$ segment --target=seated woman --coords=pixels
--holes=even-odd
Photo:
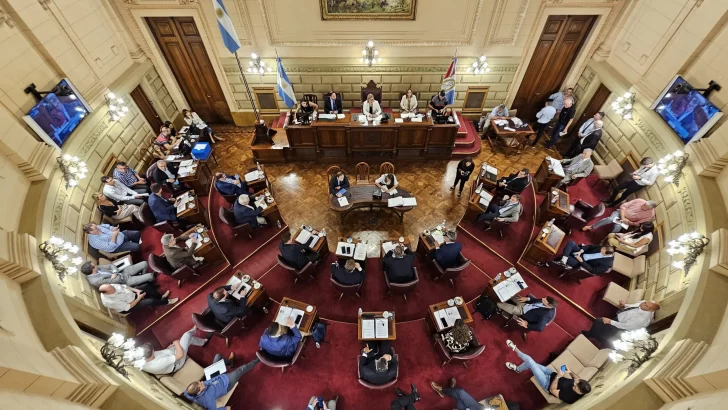
[[[473,339],[472,329],[464,323],[462,319],[457,319],[455,322],[454,327],[448,331],[440,335],[448,350],[453,353],[458,353],[463,351],[470,347],[470,344]]]
[[[609,245],[614,247],[618,251],[631,255],[638,255],[643,253],[647,248],[653,239],[654,224],[651,222],[646,222],[639,225],[638,229],[634,231],[625,233],[610,233],[607,237],[607,241]]]
[[[405,95],[402,96],[400,103],[400,107],[401,113],[406,114],[416,114],[418,109],[418,104],[416,96],[413,93],[412,89],[408,89]]]
[[[182,110],[184,121],[190,126],[194,125],[198,129],[202,130],[202,135],[201,137],[205,139],[209,138],[210,142],[214,144],[218,141],[224,141],[224,139],[217,136],[209,126],[203,121],[201,119],[196,112],[186,109]]]
[[[346,174],[342,171],[338,171],[331,179],[329,184],[330,190],[330,194],[334,195],[338,197],[342,197],[338,192],[343,189],[348,189],[350,186],[350,184]]]
[[[375,180],[375,184],[378,188],[384,192],[389,192],[397,188],[398,182],[394,174],[382,174],[379,178]]]
[[[363,112],[367,117],[367,119],[371,120],[376,118],[382,115],[382,110],[378,102],[374,98],[373,94],[369,93],[367,96],[367,100],[363,102]]]
[[[318,105],[305,99],[301,99],[295,114],[295,118],[297,122],[304,123],[310,123],[312,120],[313,113],[318,110]]]
[[[108,217],[115,221],[118,221],[130,216],[134,216],[138,221],[142,221],[142,219],[139,206],[130,204],[124,204],[120,205],[115,201],[106,197],[103,193],[96,193],[91,196],[96,202],[101,212]]]

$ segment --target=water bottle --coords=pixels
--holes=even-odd
[[[358,311],[358,315],[361,316],[363,312],[361,308],[359,308]]]
[[[444,218],[441,225],[441,230],[444,232],[445,231],[446,221]]]
[[[256,161],[257,169],[260,173],[262,170],[260,163]]]
[[[482,183],[480,183],[477,187],[475,192],[477,193],[475,194],[480,194],[482,190]]]
[[[325,237],[326,235],[326,230],[327,229],[323,228],[320,233],[320,237],[321,236]]]
[[[554,204],[558,201],[559,195],[557,192],[552,198],[551,203]]]
[[[277,220],[277,228],[280,229],[281,229],[282,226],[280,220]]]

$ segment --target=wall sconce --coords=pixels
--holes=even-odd
[[[677,269],[682,269],[686,275],[695,263],[698,256],[703,252],[705,247],[710,243],[710,239],[697,232],[694,232],[690,234],[683,234],[675,240],[669,242],[669,247],[667,251],[670,255],[683,254],[684,256],[683,260],[679,261],[673,261],[671,265]]]
[[[466,69],[467,72],[471,72],[475,75],[480,74],[491,71],[486,60],[486,56],[482,55],[474,62],[473,62],[472,66],[468,66]]]
[[[622,332],[620,339],[613,342],[615,349],[609,353],[609,358],[615,363],[619,363],[626,357],[617,350],[629,353],[633,353],[628,371],[628,375],[632,374],[644,363],[650,359],[653,353],[657,350],[659,343],[647,333],[646,329],[642,328],[632,331]],[[644,354],[640,356],[639,351],[642,351]]]
[[[144,360],[142,359],[143,349],[136,346],[136,342],[131,338],[124,340],[124,336],[120,334],[114,333],[101,348],[100,353],[109,366],[128,379],[128,374],[125,368],[128,364],[133,364],[135,367],[142,368]]]
[[[105,97],[109,112],[110,117],[112,121],[118,121],[128,113],[129,109],[128,105],[125,100],[121,97],[117,97],[113,92],[109,92]]]
[[[379,50],[377,50],[372,40],[370,40],[362,51],[362,56],[359,61],[366,64],[371,67],[375,63],[381,63],[381,57],[379,57]]]
[[[250,73],[258,73],[263,76],[266,72],[271,72],[272,68],[265,63],[256,53],[251,53],[251,58],[249,62],[249,66],[246,70]]]
[[[615,113],[619,114],[623,119],[628,120],[632,118],[632,112],[635,100],[635,94],[630,92],[626,92],[622,97],[618,97],[612,104],[612,108],[614,109]]]
[[[66,188],[70,188],[78,185],[78,181],[85,178],[88,171],[86,164],[77,157],[73,156],[73,157],[68,154],[64,154],[63,156],[57,158],[57,160],[59,167],[63,173],[63,177],[66,183]]]
[[[664,182],[673,183],[678,187],[680,179],[683,175],[682,171],[687,161],[689,154],[683,152],[679,150],[672,154],[669,154],[659,160],[657,164],[660,174],[664,175]]]
[[[75,274],[78,270],[78,267],[85,261],[81,256],[76,256],[79,250],[78,246],[74,245],[70,242],[57,237],[52,237],[39,245],[39,248],[46,258],[51,262],[56,273],[62,282],[66,276]]]

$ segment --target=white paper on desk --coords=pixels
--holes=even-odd
[[[303,229],[296,238],[295,241],[301,244],[304,244],[309,240],[311,236],[310,232],[304,229]]]
[[[388,241],[382,243],[382,246],[384,254],[385,255],[390,251],[395,250],[393,249],[397,246],[393,243],[394,242]]]
[[[255,170],[246,174],[245,174],[244,178],[246,182],[250,182],[255,181],[259,179],[259,174],[258,170]]]
[[[401,113],[400,116],[402,118],[411,118],[415,116],[415,114],[413,113]]]
[[[441,233],[437,232],[431,232],[431,235],[435,241],[441,244],[444,242],[444,237]]]
[[[397,123],[402,123],[404,122],[403,119],[404,118],[395,118],[394,122]]]
[[[342,119],[345,118],[345,114],[336,114],[336,118],[338,119]]]
[[[494,290],[501,302],[505,302],[509,300],[523,290],[518,284],[519,282],[523,284],[525,290],[528,287],[521,277],[520,273],[516,273],[506,280],[503,281],[494,286]]]
[[[295,320],[298,316],[302,316],[305,314],[302,310],[289,307],[285,306],[281,306],[279,309],[278,314],[276,318],[276,322],[280,324],[286,325],[287,319],[290,317],[294,318],[294,324]],[[297,327],[300,325],[296,324],[293,326]]]
[[[313,240],[311,242],[309,246],[310,249],[313,249],[316,245],[320,238],[320,236],[316,235],[312,235]]]
[[[552,167],[552,172],[556,174],[561,177],[565,176],[562,165],[560,161],[552,158],[550,158],[550,162]]]
[[[487,165],[486,166],[486,172],[492,174],[497,175],[498,171],[497,169],[491,166]]]
[[[241,279],[234,275],[227,281],[226,286],[231,286],[232,288],[236,288],[242,281]]]
[[[375,321],[376,338],[379,339],[383,339],[388,338],[388,319],[380,318],[376,318]]]
[[[513,132],[516,130],[510,127],[507,126],[503,128],[504,130]]]
[[[257,201],[255,201],[256,208],[257,207],[259,207],[264,210],[267,209],[268,205],[266,203],[264,198],[263,200]]]
[[[366,260],[367,252],[367,246],[364,242],[359,242],[356,246],[354,252],[354,259],[358,261],[364,261]]]
[[[417,204],[416,198],[412,197],[408,198],[404,198],[402,199],[403,203],[403,206],[416,206]]]
[[[189,167],[193,165],[194,164],[194,160],[184,160],[186,161],[181,161],[179,165],[181,166],[179,167]]]
[[[236,299],[238,300],[245,296],[247,296],[252,289],[252,287],[250,284],[241,282],[237,287],[233,287],[233,289],[232,296]]]
[[[413,117],[411,118],[411,122],[422,122],[422,117],[417,116],[419,117]]]
[[[344,196],[338,198],[339,205],[343,207],[344,206],[348,206],[349,204],[348,199]]]
[[[318,114],[318,118],[321,119],[328,119],[326,120],[336,119],[337,117],[337,115],[332,113],[333,114],[325,114],[321,113],[323,114]]]
[[[186,210],[186,203],[182,203],[178,204],[176,209],[178,214]]]
[[[386,192],[391,195],[395,195],[399,192],[395,189],[392,189]]]
[[[336,254],[341,256],[348,257],[353,257],[355,246],[346,242],[338,242],[337,246],[337,250]],[[345,250],[349,251],[346,253],[344,253],[344,249]]]
[[[388,201],[388,207],[396,207],[403,206],[404,202],[402,197],[398,197],[394,198],[389,198]]]
[[[169,155],[166,157],[166,161],[174,161],[179,158],[183,156],[180,155]]]
[[[362,338],[365,339],[373,339],[376,337],[375,328],[375,320],[373,319],[362,319],[361,323],[362,325]]]
[[[188,239],[185,243],[188,248],[192,248],[192,244],[193,245],[192,239]],[[194,248],[195,250],[199,248],[202,245],[201,240],[200,242],[196,242],[196,246]]]
[[[454,325],[455,321],[461,318],[458,307],[452,306],[454,307],[449,307],[445,309],[445,313],[448,319],[447,320],[449,325]]]
[[[482,205],[487,207],[491,201],[492,201],[493,197],[491,194],[484,190],[482,190],[480,194],[480,198],[479,203]]]

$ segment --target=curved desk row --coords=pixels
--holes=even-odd
[[[393,195],[382,192],[382,199],[374,199],[373,194],[378,188],[374,185],[352,185],[345,195],[349,205],[341,206],[339,202],[339,198],[330,194],[330,208],[335,211],[340,213],[342,221],[352,211],[364,208],[368,208],[369,210],[380,209],[388,210],[399,217],[400,222],[403,222],[404,214],[414,208],[413,206],[388,207],[388,199],[397,197],[409,198],[413,196],[405,190],[398,187],[397,194]]]

